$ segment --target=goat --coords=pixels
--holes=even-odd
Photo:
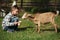
[[[29,14],[27,12],[23,14],[25,15],[22,16],[22,19],[28,18],[30,20],[34,22],[37,26],[36,25],[36,30],[39,34],[40,30],[41,23],[44,24],[50,22],[48,23],[52,23],[53,27],[54,25],[55,31],[56,33],[57,31],[57,23],[56,25],[54,18],[55,20],[55,18],[59,13],[59,11],[56,11],[56,15],[54,12],[49,12],[41,13]]]

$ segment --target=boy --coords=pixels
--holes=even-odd
[[[19,9],[16,5],[11,8],[11,12],[7,14],[3,20],[2,24],[3,30],[6,30],[8,32],[14,32],[12,31],[17,30],[19,23],[18,17],[15,16],[19,13],[18,12]]]

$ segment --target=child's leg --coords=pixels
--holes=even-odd
[[[7,31],[8,30],[8,26],[2,28],[4,29],[2,30]]]
[[[9,27],[9,30],[13,30],[11,31],[16,30],[17,30],[18,26],[16,25],[17,26],[13,26]]]
[[[12,32],[14,31],[13,26],[9,26],[7,31]]]
[[[14,26],[14,30],[17,30],[18,28],[18,26]]]
[[[12,32],[15,30],[13,29],[9,26],[6,26],[6,28],[5,26],[3,30],[7,31]]]
[[[14,32],[14,29],[8,29],[7,32]]]

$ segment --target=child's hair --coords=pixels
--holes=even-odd
[[[15,6],[11,7],[11,11],[14,11],[12,10],[18,9],[19,11],[19,7],[17,5],[13,5]]]

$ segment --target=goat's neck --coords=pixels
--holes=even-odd
[[[34,21],[34,18],[29,18],[29,20]]]

